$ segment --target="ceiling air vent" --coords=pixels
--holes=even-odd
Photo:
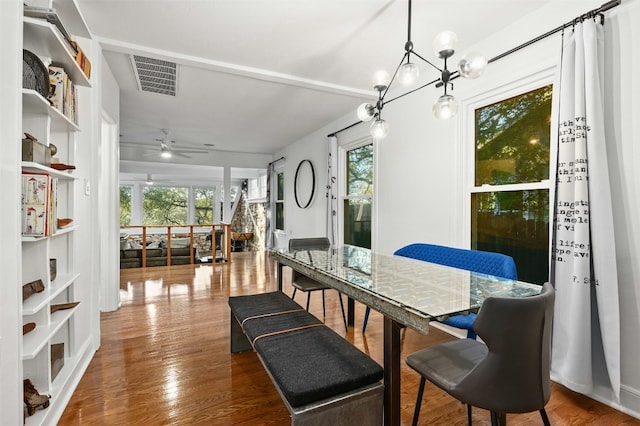
[[[177,72],[177,64],[175,63],[136,55],[132,55],[131,58],[139,89],[143,91],[168,95],[172,96],[176,96]]]

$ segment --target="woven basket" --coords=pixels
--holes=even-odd
[[[23,80],[22,84],[23,88],[35,90],[46,99],[49,97],[49,79],[48,70],[40,59],[33,53],[27,50],[23,50]]]

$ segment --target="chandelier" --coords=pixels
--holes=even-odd
[[[364,122],[374,120],[370,127],[370,134],[377,139],[381,139],[387,136],[389,128],[387,122],[382,119],[381,113],[385,103],[384,99],[391,85],[396,79],[404,86],[410,86],[418,80],[420,71],[413,58],[417,58],[429,65],[440,73],[440,77],[435,81],[437,87],[444,87],[444,92],[433,105],[432,110],[435,116],[440,119],[447,119],[455,115],[458,109],[458,102],[447,90],[453,87],[452,80],[460,76],[467,78],[476,78],[481,75],[487,64],[486,58],[478,53],[472,52],[465,55],[458,63],[457,70],[452,71],[448,69],[447,61],[454,55],[458,39],[455,33],[451,31],[444,31],[437,35],[433,42],[433,49],[436,56],[444,61],[443,68],[438,67],[415,51],[411,39],[411,23],[412,1],[408,0],[408,37],[404,47],[405,52],[392,77],[385,71],[379,71],[374,74],[373,81],[373,87],[378,93],[378,99],[376,103],[362,103],[357,110],[357,117]]]

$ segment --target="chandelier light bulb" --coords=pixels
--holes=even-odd
[[[438,34],[435,38],[433,42],[433,47],[435,55],[440,58],[447,58],[453,55],[458,42],[458,38],[456,34],[451,31],[447,30]]]
[[[373,104],[369,103],[362,103],[357,109],[357,116],[360,121],[367,122],[371,120],[374,117],[375,113],[375,108]]]
[[[388,133],[389,129],[387,122],[385,120],[378,118],[371,124],[370,131],[371,136],[376,139],[382,139],[386,137]]]
[[[441,96],[440,96],[433,106],[432,110],[436,118],[444,120],[452,117],[457,114],[458,108],[458,103],[453,96],[446,94]]]
[[[379,70],[374,74],[372,84],[373,82],[373,86],[376,90],[381,91],[385,90],[390,79],[390,77],[389,73],[384,70]]]
[[[418,80],[419,74],[419,69],[415,63],[407,62],[401,66],[398,72],[398,78],[401,84],[408,86],[414,84]]]
[[[471,52],[466,54],[465,54],[458,64],[458,69],[461,76],[467,78],[473,79],[479,77],[484,71],[487,65],[487,59],[482,55],[476,52]]]

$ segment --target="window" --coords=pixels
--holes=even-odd
[[[213,217],[213,206],[214,188],[194,188],[194,224],[210,224],[214,222]]]
[[[143,189],[143,210],[144,214],[143,225],[160,225],[183,224],[187,224],[187,207],[188,193],[187,188],[157,187],[148,186]]]
[[[471,249],[500,252],[514,257],[520,280],[541,284],[548,279],[549,184],[550,135],[552,86],[549,85],[475,110],[475,135],[474,186],[470,192],[471,215]]]
[[[284,173],[277,173],[277,182],[275,208],[275,218],[276,230],[284,230]]]
[[[373,144],[369,144],[346,151],[346,189],[343,201],[343,215],[344,243],[361,247],[371,248],[372,199],[373,193]]]
[[[250,202],[262,202],[266,199],[267,187],[267,175],[265,174],[257,178],[253,178],[248,180],[248,192],[247,197]]]
[[[120,226],[127,226],[131,225],[131,212],[132,206],[131,202],[132,198],[132,186],[128,185],[121,185],[120,188]]]

